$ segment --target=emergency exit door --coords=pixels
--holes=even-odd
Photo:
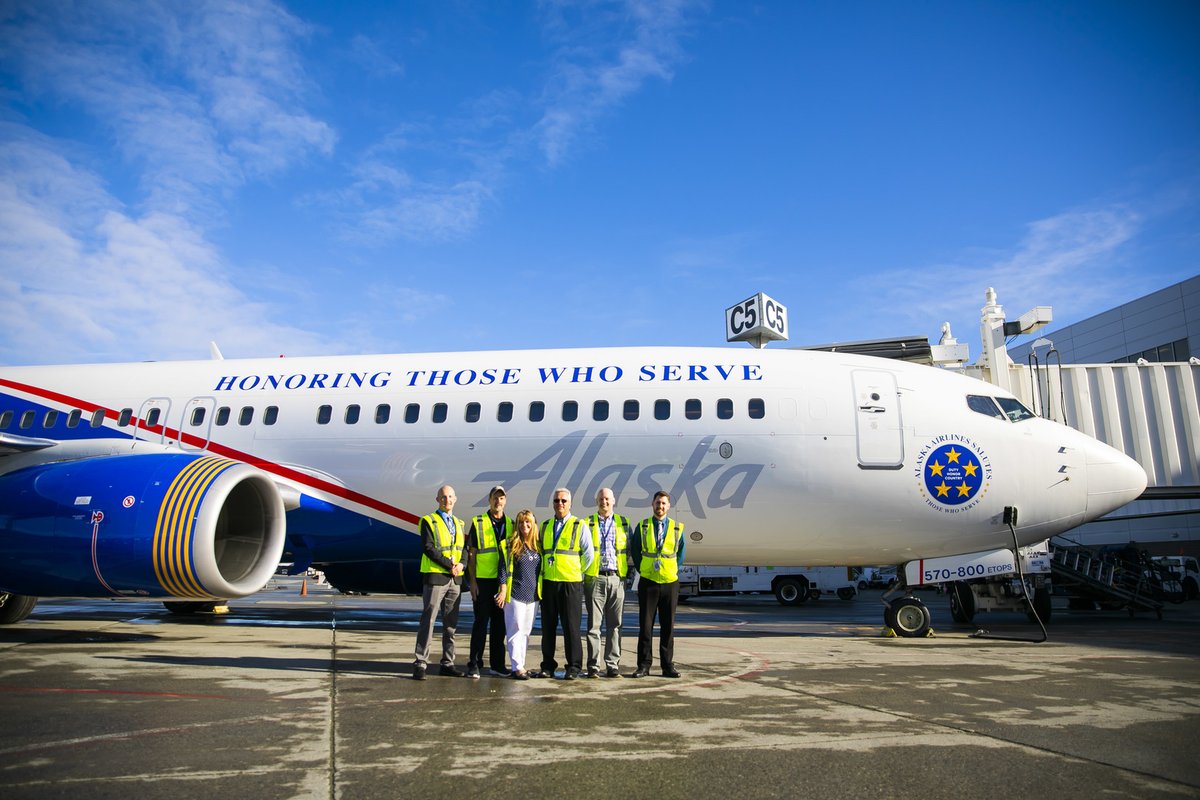
[[[898,469],[903,466],[904,448],[900,404],[894,373],[878,370],[856,370],[851,373],[854,393],[858,463],[860,467],[871,469]]]

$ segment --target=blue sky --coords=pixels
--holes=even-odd
[[[1056,328],[1200,273],[1200,9],[1195,2],[457,2],[0,2],[0,364],[206,358],[213,339],[228,357],[608,345],[724,345],[723,309],[761,290],[789,306],[793,345],[923,334],[936,340],[943,320],[978,356],[978,315],[990,285],[1013,318],[1035,304],[1054,306]]]

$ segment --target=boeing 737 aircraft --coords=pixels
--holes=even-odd
[[[1,622],[23,620],[40,596],[154,597],[188,604],[242,597],[260,590],[282,560],[319,567],[342,589],[420,591],[418,517],[434,509],[436,488],[447,481],[457,488],[460,516],[481,513],[490,486],[505,486],[511,512],[527,507],[545,516],[555,487],[571,488],[581,512],[600,487],[612,487],[621,514],[646,517],[654,491],[666,489],[688,530],[687,563],[700,565],[891,564],[982,553],[1037,542],[1108,513],[1141,495],[1147,476],[1133,459],[1077,431],[1032,415],[1015,397],[988,384],[932,367],[840,353],[716,348],[612,348],[0,368],[0,558]],[[885,608],[885,619],[903,635],[924,635],[929,613],[908,593]]]

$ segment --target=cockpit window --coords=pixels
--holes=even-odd
[[[996,400],[1009,419],[1013,422],[1019,422],[1024,420],[1033,418],[1035,415],[1018,400],[1011,398],[998,397]]]
[[[984,415],[1001,419],[1007,418],[996,405],[995,401],[991,397],[979,395],[967,395],[967,405],[973,411]]]

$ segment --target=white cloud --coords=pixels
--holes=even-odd
[[[1090,209],[1076,209],[1028,224],[1024,237],[1008,252],[966,254],[952,263],[919,266],[875,273],[870,278],[856,281],[852,292],[876,319],[894,319],[921,331],[947,320],[960,320],[965,310],[977,311],[984,304],[984,289],[994,287],[1011,317],[1035,305],[1052,305],[1058,318],[1079,318],[1138,294],[1136,276],[1131,275],[1123,256],[1125,247],[1137,236],[1143,222],[1141,215],[1128,206],[1112,205]],[[955,322],[954,333],[960,340],[972,341],[976,329],[963,329],[966,323]]]

